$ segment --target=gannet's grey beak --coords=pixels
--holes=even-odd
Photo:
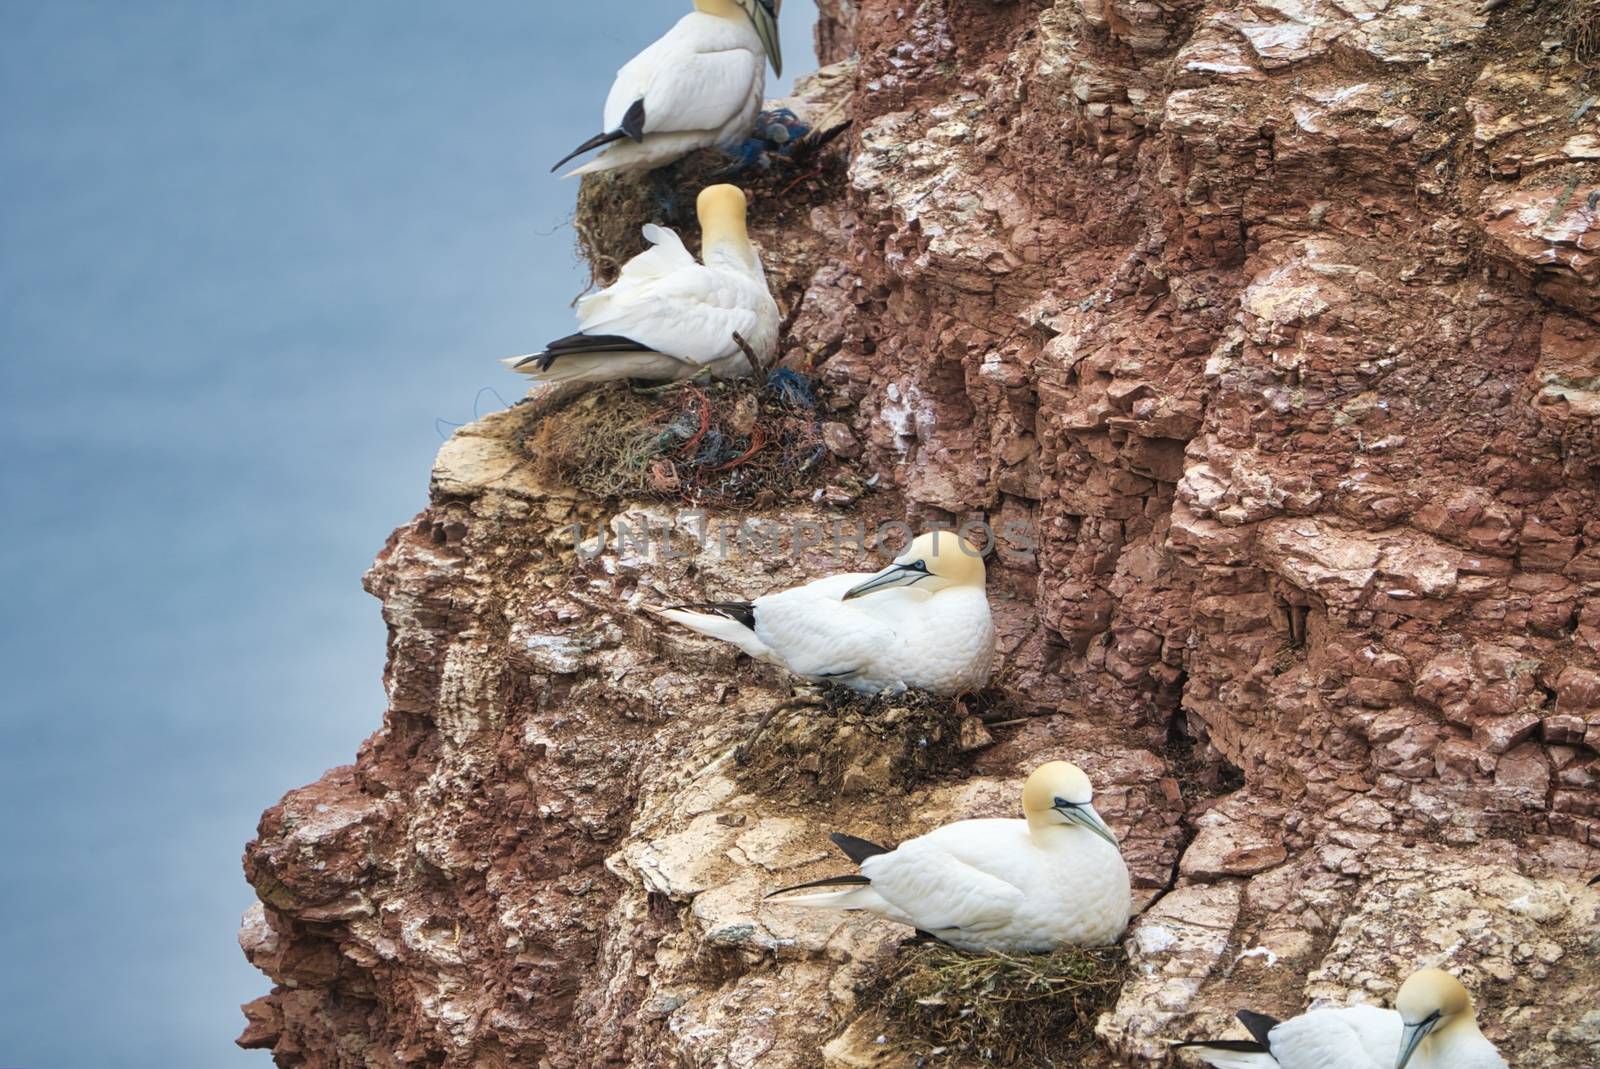
[[[1439,1015],[1436,1013],[1425,1020],[1414,1025],[1408,1024],[1403,1027],[1402,1037],[1395,1069],[1404,1069],[1421,1043],[1438,1023]]]
[[[779,34],[779,0],[742,0],[776,74],[781,77],[782,73],[782,58]]]
[[[921,561],[915,561],[908,564],[894,564],[846,592],[840,600],[849,600],[888,588],[912,585],[928,576],[927,566]]]
[[[1067,803],[1059,801],[1054,808],[1067,820],[1097,835],[1114,847],[1120,849],[1118,842],[1108,827],[1101,820],[1088,803]]]

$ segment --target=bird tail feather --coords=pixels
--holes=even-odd
[[[773,653],[768,646],[760,640],[751,628],[726,616],[692,611],[680,608],[651,609],[657,615],[690,628],[702,634],[734,644],[746,653],[756,658],[770,659]]]
[[[620,129],[596,135],[587,140],[555,164],[551,169],[552,173],[575,158],[587,152],[622,139],[626,134]]]
[[[1174,1044],[1174,1049],[1186,1049],[1197,1055],[1208,1064],[1218,1069],[1280,1069],[1279,1062],[1263,1047],[1258,1043],[1247,1041],[1208,1040]]]
[[[653,351],[625,350],[620,349],[579,354],[562,354],[545,369],[540,366],[544,352],[503,359],[502,364],[544,382],[606,382],[629,378],[634,378],[668,381],[683,377],[688,364]]]
[[[602,173],[627,167],[629,161],[625,159],[620,152],[614,151],[602,154],[562,175],[562,180],[598,173]]]
[[[819,891],[809,894],[782,897],[776,900],[778,904],[837,910],[851,910],[858,909],[882,912],[886,904],[879,894],[864,882],[857,882],[843,890],[829,891]],[[838,886],[832,881],[819,881],[813,884],[807,884],[785,890],[796,890],[819,886]]]

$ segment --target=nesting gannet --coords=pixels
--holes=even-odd
[[[1318,1009],[1283,1022],[1246,1010],[1237,1015],[1254,1037],[1251,1041],[1195,1041],[1175,1045],[1191,1050],[1217,1069],[1408,1069],[1507,1069],[1507,1064],[1479,1030],[1469,993],[1453,976],[1439,969],[1426,968],[1413,973],[1400,988],[1394,1011],[1368,1005]]]
[[[752,656],[784,667],[810,681],[840,684],[863,694],[916,689],[938,694],[957,694],[981,689],[988,681],[996,638],[985,589],[985,568],[980,551],[954,533],[934,531],[919,536],[891,565],[876,573],[842,573],[747,602],[703,604],[656,610],[657,614],[737,646]]]
[[[673,230],[648,224],[643,231],[652,248],[628,261],[615,284],[578,302],[580,332],[549,344],[545,351],[504,360],[511,368],[549,382],[596,382],[627,378],[666,380],[686,379],[703,372],[722,378],[737,378],[753,372],[746,350],[765,366],[776,357],[780,318],[779,308],[769,291],[762,264],[746,232],[747,201],[742,191],[733,185],[714,185],[702,190],[696,205],[702,230],[702,263],[696,261]]]
[[[599,156],[569,173],[566,177],[604,171],[639,171],[663,166],[701,148],[737,144],[749,133],[763,101],[767,60],[781,76],[782,64],[778,25],[779,0],[694,0],[695,10],[681,19],[670,31],[620,69],[604,106],[603,132],[585,142],[554,166],[553,171],[587,151],[609,145]]]
[[[931,934],[960,949],[974,951],[1046,952],[1064,945],[1101,946],[1115,941],[1126,928],[1130,911],[1129,875],[1115,838],[1092,807],[1089,778],[1075,765],[1059,761],[1042,765],[1029,776],[1022,795],[1026,819],[977,819],[954,822],[888,850],[849,836],[835,835],[833,840],[859,865],[860,874],[823,880],[778,891],[774,895],[825,887],[845,888],[779,899],[782,904],[872,912]]]

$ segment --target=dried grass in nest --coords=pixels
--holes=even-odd
[[[832,146],[839,142],[823,142],[818,147],[760,170],[750,169],[729,175],[730,157],[715,149],[704,149],[656,172],[641,174],[602,173],[584,176],[578,192],[574,223],[579,253],[590,267],[591,284],[599,288],[614,283],[626,261],[647,249],[641,230],[646,223],[654,223],[675,229],[690,249],[698,248],[700,231],[696,211],[697,194],[707,185],[728,181],[743,187],[767,222],[793,212],[804,214],[814,205],[825,201],[846,181],[846,157]]]
[[[1074,1067],[1093,1045],[1096,1017],[1115,1002],[1128,971],[1127,957],[1120,947],[1064,948],[1048,955],[976,954],[960,951],[941,943],[929,942],[903,947],[894,971],[887,977],[878,1003],[892,1029],[890,1039],[925,1058],[974,1059],[1002,1066]]]
[[[791,372],[778,372],[765,384],[752,380],[701,385],[686,383],[644,392],[617,383],[589,392],[567,407],[545,415],[529,445],[544,477],[565,483],[595,498],[632,497],[727,508],[762,505],[808,494],[820,482],[827,455],[814,405],[808,401],[809,382]]]
[[[699,190],[717,180],[715,176],[729,165],[728,157],[716,150],[708,149],[692,154],[662,172],[659,180],[651,175],[601,173],[582,177],[574,221],[579,251],[589,266],[593,285],[607,286],[617,278],[624,263],[648,248],[641,232],[643,225],[652,222],[675,229],[693,249],[698,231],[696,200]]]
[[[1584,66],[1592,68],[1600,65],[1600,0],[1566,0],[1561,9],[1561,21],[1565,29],[1566,41],[1575,60]]]
[[[1013,719],[1007,699],[995,691],[964,699],[910,691],[891,696],[858,694],[840,686],[824,691],[822,708],[804,708],[772,722],[745,754],[739,777],[748,786],[763,793],[781,793],[787,798],[826,800],[842,795],[904,792],[961,764],[964,753],[987,741],[977,723]]]

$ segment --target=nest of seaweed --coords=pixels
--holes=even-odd
[[[781,792],[787,798],[826,800],[845,795],[903,793],[960,765],[964,755],[991,743],[986,725],[1015,719],[1017,715],[1001,692],[993,691],[962,699],[910,691],[894,695],[866,695],[835,686],[823,692],[821,707],[807,707],[776,718],[750,745],[741,748],[739,778],[752,789],[769,794]]]
[[[978,1059],[986,1064],[1074,1068],[1094,1043],[1096,1018],[1116,1001],[1129,969],[1122,947],[1086,948],[1065,947],[1049,955],[974,954],[932,941],[902,947],[896,966],[886,978],[877,1001],[895,1044],[929,1061]]]
[[[546,476],[598,498],[641,498],[726,508],[757,507],[808,495],[819,484],[828,454],[822,439],[811,380],[781,368],[762,382],[754,380],[705,384],[683,383],[643,390],[615,383],[588,393],[565,408],[545,415],[527,447]]]

